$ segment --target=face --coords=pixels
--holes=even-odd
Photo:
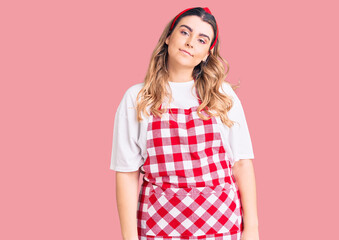
[[[205,61],[209,54],[209,49],[214,36],[213,29],[209,23],[202,21],[200,17],[196,16],[186,16],[179,21],[169,37],[165,41],[168,46],[168,51],[169,63],[182,65],[184,66],[193,68],[198,65],[201,61]]]

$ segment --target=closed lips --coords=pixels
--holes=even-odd
[[[184,50],[181,49],[179,50],[185,52],[191,56],[192,56],[190,53]]]

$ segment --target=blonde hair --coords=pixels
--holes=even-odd
[[[206,64],[201,63],[195,67],[192,73],[194,79],[195,79],[193,87],[195,87],[202,102],[197,109],[198,116],[203,120],[207,120],[214,116],[219,116],[222,122],[229,127],[233,126],[234,122],[228,118],[227,112],[232,108],[233,104],[232,98],[226,94],[224,94],[219,90],[224,81],[234,89],[239,88],[239,85],[233,85],[225,80],[227,74],[229,70],[229,63],[221,57],[219,53],[219,43],[220,35],[218,38],[212,52],[211,50]],[[159,110],[159,108],[165,97],[171,102],[173,97],[167,90],[169,86],[168,80],[169,74],[167,67],[167,45],[164,40],[171,34],[170,28],[173,18],[166,26],[151,56],[150,63],[144,81],[144,85],[137,95],[137,101],[136,108],[138,121],[142,121],[141,112],[148,116],[150,115],[145,109],[150,105],[150,111],[153,115],[161,117],[163,113],[167,111],[167,106]],[[216,30],[216,23],[214,17],[200,8],[196,8],[186,12],[176,20],[177,24],[181,18],[190,15],[197,15],[201,17],[203,21],[207,22],[212,25],[215,34]],[[209,116],[200,113],[203,109]],[[223,61],[227,66],[227,71],[225,72]],[[208,109],[204,109],[207,105]]]

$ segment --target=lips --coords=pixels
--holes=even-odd
[[[191,56],[193,55],[187,51],[186,51],[182,49],[179,50],[182,51],[190,55]]]

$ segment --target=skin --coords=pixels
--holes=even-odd
[[[172,33],[165,42],[168,46],[168,63],[169,77],[168,81],[177,82],[185,82],[193,80],[192,74],[194,67],[202,61],[205,61],[210,53],[210,47],[214,36],[213,29],[211,25],[203,21],[197,16],[186,16],[179,21]],[[241,240],[259,240],[256,194],[256,188],[253,164],[251,159],[241,159],[236,162],[232,168],[233,173],[240,192],[243,211],[243,217],[244,231],[243,229]],[[122,235],[124,240],[138,240],[136,213],[137,209],[138,195],[138,188],[140,172],[136,171],[134,172],[116,172],[116,196]],[[187,50],[191,55],[188,55],[180,50]]]
[[[136,216],[138,197],[138,191],[139,179],[140,171],[135,171],[133,172],[116,172],[116,197],[117,205],[119,216],[120,223],[123,240],[138,240],[137,223],[137,216]]]
[[[168,46],[168,59],[169,81],[176,82],[184,82],[188,81],[193,80],[192,74],[194,67],[198,65],[201,61],[205,61],[210,53],[209,49],[214,36],[212,26],[208,23],[202,21],[200,17],[196,16],[186,16],[181,19],[178,23],[173,31],[170,36],[168,36],[165,42]],[[188,55],[181,51],[180,49],[188,51],[192,56]],[[201,36],[200,33],[201,33],[207,36]],[[180,25],[185,25],[189,27],[182,26]]]
[[[243,220],[244,228],[242,233],[241,240],[259,240],[258,218],[257,209],[257,202],[255,176],[253,164],[252,159],[241,159],[233,164],[232,171],[234,176],[240,193],[242,206],[243,216]]]

